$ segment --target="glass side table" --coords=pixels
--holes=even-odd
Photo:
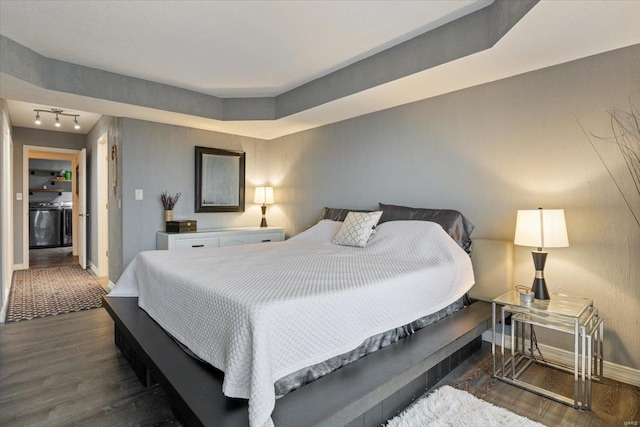
[[[535,300],[530,303],[521,302],[519,291],[513,290],[492,300],[492,367],[493,377],[499,380],[577,408],[591,409],[591,380],[602,382],[603,360],[603,333],[604,325],[591,299],[551,293],[551,300]],[[535,357],[534,350],[535,344],[534,326],[562,332],[573,336],[573,365],[567,365],[540,360]],[[522,374],[534,363],[559,369],[574,374],[574,390],[573,399],[522,380]],[[503,329],[501,336],[499,357],[496,351],[496,328],[497,306],[501,306],[500,319]],[[507,357],[505,350],[506,341],[504,332],[505,319],[511,315],[510,352]]]

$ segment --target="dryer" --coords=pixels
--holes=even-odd
[[[61,225],[62,227],[61,217],[62,211],[57,203],[49,202],[35,202],[29,204],[29,245],[30,249],[40,248],[55,247],[60,246],[61,238]]]

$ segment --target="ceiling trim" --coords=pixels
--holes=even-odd
[[[0,73],[3,79],[8,76],[47,90],[192,116],[223,121],[272,121],[288,117],[467,56],[488,49],[494,45],[528,12],[537,4],[539,0],[496,0],[492,4],[393,47],[274,97],[244,98],[222,98],[172,86],[48,58],[4,36],[0,36]]]
[[[282,118],[394,81],[491,48],[523,17],[537,4],[540,0],[495,0],[492,4],[376,54],[284,93],[276,97],[276,118]]]

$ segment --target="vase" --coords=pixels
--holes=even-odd
[[[169,221],[173,221],[174,217],[174,211],[172,210],[164,210],[164,214],[165,222]]]

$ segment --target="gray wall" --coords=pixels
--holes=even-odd
[[[122,270],[122,212],[119,201],[121,196],[121,187],[117,179],[115,188],[113,184],[113,161],[111,157],[112,147],[116,145],[118,152],[120,147],[120,119],[103,115],[86,136],[87,160],[87,208],[89,213],[97,213],[97,205],[98,183],[95,176],[97,165],[96,153],[98,140],[103,134],[108,133],[108,142],[109,168],[108,174],[109,186],[108,200],[109,206],[108,232],[109,238],[109,277],[111,281],[113,271],[118,278]],[[98,240],[97,215],[89,215],[87,226],[87,260],[97,266],[99,261],[98,256]],[[121,164],[116,163],[120,170],[121,178]]]
[[[475,237],[513,240],[517,209],[565,208],[571,247],[551,249],[545,272],[550,290],[593,298],[605,320],[606,360],[636,369],[640,369],[640,313],[637,309],[640,302],[640,228],[577,121],[590,133],[606,136],[612,133],[607,109],[629,110],[629,95],[640,91],[640,45],[623,49],[376,113],[273,140],[268,143],[269,179],[278,192],[278,205],[270,209],[270,223],[285,226],[289,235],[296,234],[317,221],[322,206],[357,208],[375,208],[379,202],[425,207],[454,208],[463,212],[476,226]],[[530,285],[534,272],[529,248],[516,247],[515,279],[517,283]],[[596,140],[614,174],[631,189],[630,176],[624,173],[623,162],[605,141]],[[640,194],[630,192],[633,208],[640,217]],[[553,343],[559,347],[566,343],[565,339]]]
[[[13,163],[14,167],[13,174],[13,187],[14,193],[23,193],[23,146],[27,145],[71,149],[79,150],[85,148],[85,135],[17,127],[13,127]],[[14,201],[14,207],[13,211],[14,219],[14,264],[20,265],[24,262],[23,257],[23,203],[28,203],[28,194],[23,194],[23,201]]]
[[[233,226],[259,226],[261,214],[258,206],[252,204],[255,185],[263,184],[267,174],[260,165],[266,161],[266,141],[252,138],[122,118],[121,123],[122,144],[121,148],[122,180],[122,261],[125,267],[138,252],[155,249],[156,232],[164,230],[163,208],[159,197],[165,189],[170,194],[183,193],[174,210],[175,219],[196,219],[198,229]],[[242,213],[194,213],[195,197],[195,146],[202,146],[244,151],[246,155],[246,210]],[[144,199],[140,201],[135,200],[135,189],[143,189]],[[121,272],[110,272],[110,277],[115,283]]]
[[[47,185],[47,188],[58,188],[64,190],[62,194],[47,192],[35,193],[29,196],[31,202],[53,202],[72,201],[71,182],[55,182],[54,186],[50,185],[52,177],[48,171],[54,171],[71,170],[71,161],[40,159],[29,159],[29,169],[44,169],[48,172],[38,172],[28,176],[29,188],[40,188]]]

